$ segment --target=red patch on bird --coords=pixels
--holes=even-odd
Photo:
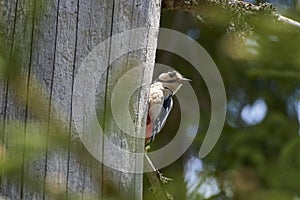
[[[146,132],[146,139],[145,137],[146,142],[150,139],[152,135],[153,125],[153,124],[150,117],[149,112],[147,116]]]

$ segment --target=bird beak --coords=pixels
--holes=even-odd
[[[185,78],[180,78],[180,81],[183,83],[189,82],[193,80]]]

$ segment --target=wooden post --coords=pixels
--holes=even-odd
[[[0,88],[1,152],[1,164],[8,162],[6,158],[17,159],[18,163],[11,174],[3,166],[0,182],[0,194],[14,199],[75,198],[102,198],[113,189],[129,199],[142,199],[142,174],[121,172],[102,165],[109,153],[107,144],[103,144],[103,158],[100,162],[91,155],[81,143],[77,135],[77,131],[73,119],[74,82],[78,71],[88,54],[102,42],[115,34],[134,29],[144,27],[146,31],[144,37],[134,38],[121,38],[126,44],[130,40],[128,44],[137,43],[146,44],[146,49],[131,51],[128,45],[128,52],[116,60],[112,60],[110,54],[114,54],[119,51],[119,46],[107,45],[108,68],[99,81],[99,86],[97,92],[97,113],[99,121],[109,139],[122,149],[134,152],[143,152],[144,141],[127,136],[116,124],[113,117],[110,104],[114,87],[120,78],[138,64],[141,68],[141,77],[132,77],[140,84],[133,96],[130,105],[133,121],[136,127],[133,134],[140,134],[143,130],[142,126],[145,121],[145,115],[147,108],[147,93],[152,77],[159,24],[160,12],[160,0],[48,0],[44,1],[32,0],[2,0],[0,4],[0,41],[5,41],[6,46],[0,44],[0,59],[7,61],[5,66],[14,67],[20,67],[19,76],[15,77],[11,75],[1,82]],[[37,155],[31,148],[34,139],[38,138],[36,143],[40,144]],[[20,145],[12,132],[17,131],[24,144]],[[142,160],[129,160],[137,166],[143,166]],[[121,163],[125,164],[129,162],[125,157],[120,157]],[[64,134],[58,141],[56,136],[52,137],[56,134]],[[51,126],[56,126],[59,121],[59,131]],[[56,144],[65,140],[67,141],[61,146]]]

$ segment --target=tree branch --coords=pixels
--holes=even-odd
[[[296,21],[289,18],[283,16],[279,14],[277,14],[278,20],[292,25],[295,26],[300,27],[300,23]]]
[[[162,8],[168,10],[178,10],[190,12],[199,15],[199,14],[205,18],[212,15],[211,10],[215,8],[219,8],[226,13],[231,12],[235,13],[239,12],[239,15],[251,17],[251,16],[264,15],[273,18],[279,22],[282,22],[293,26],[300,27],[300,22],[295,21],[289,18],[285,17],[278,13],[274,6],[268,3],[260,3],[259,5],[255,5],[251,3],[237,0],[162,0]]]
[[[161,180],[158,178],[157,171],[147,154],[145,154],[145,158],[144,167],[148,169],[153,172],[150,172],[146,173],[147,178],[151,186],[151,189],[156,200],[172,200],[173,198],[163,187],[161,184]]]

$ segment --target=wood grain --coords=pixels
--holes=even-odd
[[[146,44],[147,48],[130,52],[130,45],[127,46],[128,52],[116,60],[109,60],[107,71],[99,81],[97,97],[97,111],[99,122],[105,131],[106,136],[115,144],[124,149],[134,152],[143,152],[144,146],[144,140],[128,137],[115,123],[110,109],[111,94],[118,80],[131,69],[137,65],[142,65],[142,77],[134,77],[142,85],[133,96],[130,107],[133,114],[132,118],[136,127],[133,134],[139,134],[143,130],[142,126],[145,121],[145,114],[147,107],[147,93],[152,77],[160,14],[160,1],[124,0],[46,0],[42,2],[35,0],[0,0],[0,39],[5,41],[9,48],[0,51],[2,57],[17,67],[21,69],[17,80],[12,76],[0,81],[0,115],[2,135],[2,144],[9,151],[9,155],[15,155],[21,163],[13,174],[1,173],[1,195],[12,199],[95,198],[104,198],[107,193],[111,192],[111,188],[130,199],[142,199],[143,182],[141,174],[120,172],[104,166],[100,162],[91,156],[80,142],[72,118],[73,85],[79,68],[87,55],[100,43],[111,36],[132,29],[146,27],[148,31],[143,38],[120,38],[120,42],[139,43]],[[48,138],[43,148],[39,149],[38,155],[29,148],[33,135],[32,126],[37,128],[39,136]],[[54,130],[51,126],[61,122],[59,134],[63,134],[68,141],[62,146],[56,145],[53,141]],[[8,127],[13,126],[21,130],[24,143],[22,152],[13,152],[21,149],[14,146],[19,145]],[[123,166],[133,162],[136,167],[143,166],[143,160],[127,160],[127,157],[117,157]],[[119,46],[107,45],[108,52],[115,53],[119,51]],[[107,144],[103,144],[103,155],[109,153]],[[32,180],[38,181],[33,185]]]

